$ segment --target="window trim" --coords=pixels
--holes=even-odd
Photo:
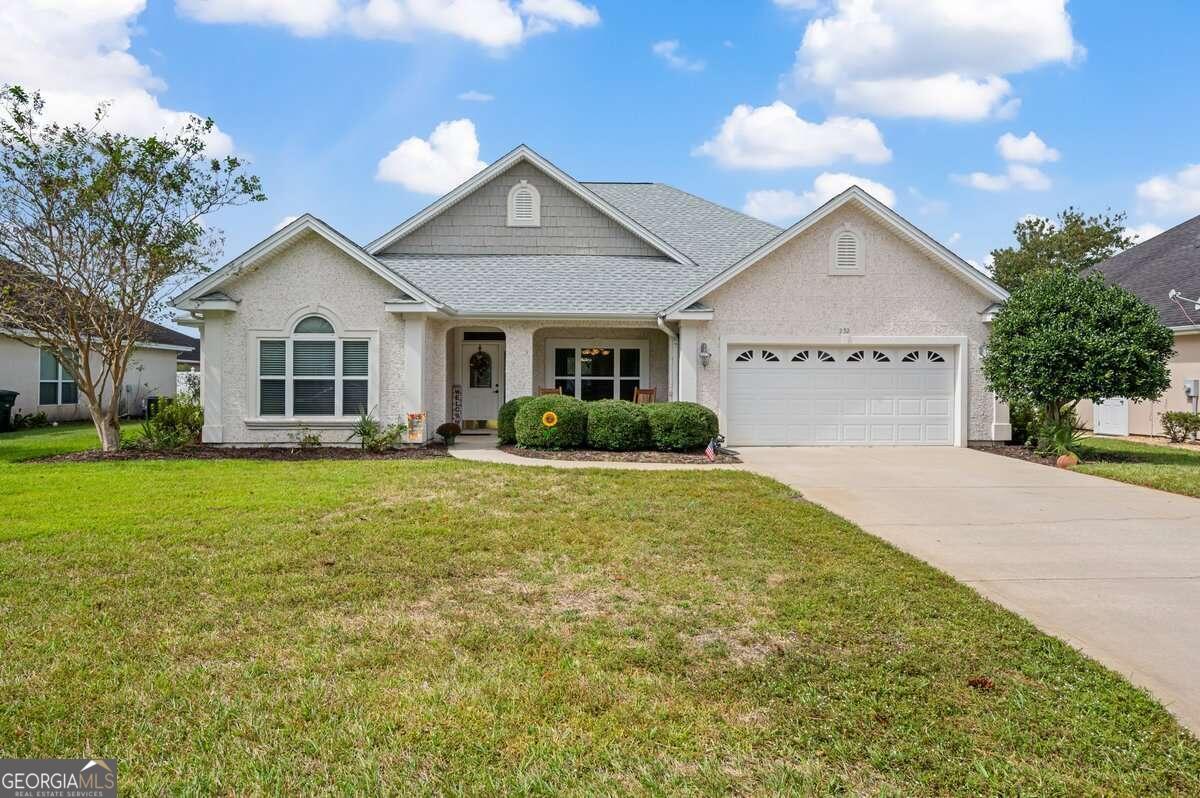
[[[526,179],[522,179],[512,186],[508,192],[506,206],[507,210],[506,221],[508,227],[541,227],[540,219],[541,203],[539,190]],[[528,190],[532,197],[532,215],[530,219],[518,219],[515,212],[515,198],[520,190]]]
[[[283,329],[254,330],[249,333],[248,385],[253,386],[253,397],[247,397],[247,408],[250,416],[244,420],[250,426],[309,426],[350,425],[357,414],[343,415],[343,381],[367,380],[367,411],[375,413],[379,406],[379,333],[375,330],[346,329],[329,309],[309,307],[291,316]],[[293,342],[304,340],[334,341],[334,376],[294,375]],[[296,415],[294,411],[294,383],[298,380],[330,380],[334,382],[334,413],[330,415]],[[367,377],[343,375],[343,344],[347,341],[367,341]],[[261,375],[261,341],[273,341],[285,342],[284,360],[285,364],[284,375]],[[284,380],[284,413],[280,415],[263,415],[261,381]],[[295,326],[305,318],[316,315],[322,317],[333,326],[334,333],[294,333]]]
[[[80,404],[77,381],[47,347],[38,347],[37,367],[38,381],[38,407],[47,407],[76,406]],[[43,354],[49,354],[53,357],[56,367],[56,379],[43,379],[41,370]],[[55,403],[42,403],[41,390],[43,384],[55,384]],[[75,386],[76,398],[74,402],[63,402],[63,385],[70,385]]]
[[[558,379],[573,379],[569,376],[559,377],[555,372],[555,350],[561,348],[574,348],[576,353],[575,396],[580,398],[583,378],[579,365],[581,356],[580,350],[586,348],[609,348],[614,350],[614,377],[589,377],[585,379],[610,380],[614,383],[614,398],[620,398],[620,384],[622,380],[633,380],[633,377],[622,377],[620,373],[620,349],[636,349],[640,352],[639,363],[638,388],[649,388],[649,376],[650,340],[645,338],[609,339],[575,339],[549,339],[545,341],[545,378],[544,387],[553,387]]]

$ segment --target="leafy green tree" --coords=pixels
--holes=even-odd
[[[982,368],[991,390],[1009,404],[1031,404],[1038,407],[1045,422],[1054,426],[1070,415],[1081,400],[1120,397],[1136,400],[1157,400],[1170,385],[1168,362],[1173,355],[1174,334],[1160,322],[1155,309],[1125,289],[1107,283],[1098,275],[1082,276],[1063,269],[1032,275],[1009,299],[995,317]]]
[[[46,122],[42,97],[14,86],[0,88],[0,329],[21,330],[22,340],[50,351],[71,375],[85,398],[105,452],[120,448],[120,408],[122,387],[136,342],[145,338],[145,318],[166,312],[162,298],[168,289],[205,271],[221,252],[221,233],[204,223],[204,217],[225,207],[265,200],[259,180],[238,157],[212,158],[205,153],[214,122],[192,117],[176,134],[140,138],[105,129],[106,106],[98,108],[92,125]]]
[[[1130,247],[1134,242],[1125,229],[1125,213],[1106,213],[1087,217],[1074,207],[1069,207],[1052,220],[1042,217],[1025,217],[1013,227],[1018,246],[992,250],[993,276],[996,282],[1009,291],[1016,291],[1030,276],[1057,269],[1078,273]]]

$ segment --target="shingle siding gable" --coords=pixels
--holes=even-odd
[[[601,255],[610,256],[662,256],[660,252],[591,206],[529,162],[514,165],[457,203],[384,250],[389,254]],[[508,227],[507,222],[507,201],[509,190],[521,179],[527,180],[539,190],[541,199],[541,227]]]

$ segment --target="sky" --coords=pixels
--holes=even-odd
[[[658,181],[785,226],[855,182],[965,258],[986,270],[991,249],[1011,243],[1014,222],[1027,215],[1051,216],[1071,204],[1089,213],[1127,211],[1129,228],[1143,238],[1200,213],[1200,86],[1194,32],[1200,28],[1200,3],[1106,0],[694,0],[303,0],[7,0],[0,9],[0,81],[40,90],[56,118],[80,118],[101,101],[112,101],[108,124],[142,135],[177,128],[189,113],[216,120],[210,151],[246,156],[263,182],[268,202],[223,211],[206,220],[225,232],[225,259],[234,257],[298,214],[313,213],[358,242],[369,242],[518,144],[525,143],[580,180]]]

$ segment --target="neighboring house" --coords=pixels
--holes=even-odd
[[[1161,322],[1174,330],[1176,354],[1170,364],[1172,385],[1160,400],[1152,402],[1129,402],[1120,398],[1107,399],[1093,408],[1090,403],[1081,403],[1080,421],[1101,434],[1164,435],[1160,417],[1162,412],[1196,410],[1198,404],[1186,391],[1187,381],[1200,380],[1200,313],[1193,304],[1170,297],[1172,289],[1194,300],[1200,295],[1200,215],[1100,263],[1094,269],[1111,282],[1126,288],[1157,309]]]
[[[551,387],[585,399],[630,398],[635,388],[654,388],[657,400],[693,400],[715,409],[731,444],[965,444],[970,439],[1008,439],[1008,409],[988,392],[978,363],[993,311],[1008,295],[991,280],[862,190],[851,187],[786,231],[660,183],[579,182],[523,145],[363,248],[311,215],[300,217],[172,300],[201,331],[204,440],[216,443],[284,442],[302,424],[337,441],[364,407],[389,423],[415,411],[427,412],[427,431],[452,418],[472,427],[494,423],[501,402]]]
[[[189,347],[187,351],[180,352],[177,358],[177,371],[182,373],[187,372],[198,372],[200,367],[200,343],[198,339],[186,335],[180,334],[182,339],[187,339],[183,343]]]
[[[0,388],[20,392],[12,412],[25,415],[44,412],[51,421],[80,420],[90,418],[86,400],[79,391],[70,373],[60,365],[50,353],[42,349],[31,335],[0,333]],[[123,414],[141,415],[147,396],[176,396],[176,357],[195,347],[195,338],[148,321],[145,341],[139,342],[132,356],[124,381],[122,396]]]

